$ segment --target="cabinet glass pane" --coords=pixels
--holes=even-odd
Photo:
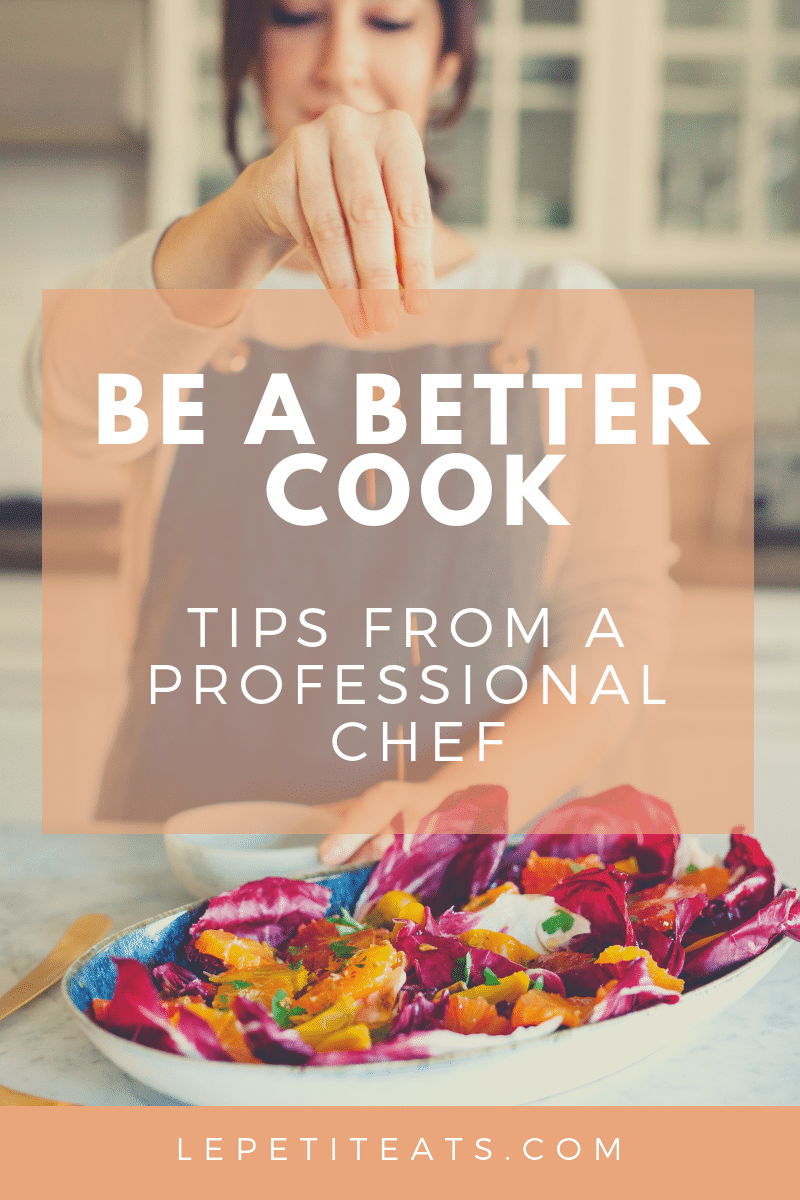
[[[800,0],[778,0],[778,20],[780,25],[787,28],[795,29],[800,28]]]
[[[520,126],[518,204],[518,223],[525,227],[570,226],[573,221],[573,158],[576,120],[572,110],[552,111],[522,111],[519,117]]]
[[[573,163],[580,62],[576,57],[525,57],[521,63],[519,168],[518,223],[525,227],[570,226],[573,219]]]
[[[523,0],[523,18],[526,23],[538,23],[577,24],[580,19],[580,0]]]
[[[743,24],[745,13],[745,0],[666,0],[665,20],[668,27],[739,26]],[[758,0],[761,4],[767,0]]]
[[[730,232],[738,227],[737,161],[739,138],[739,116],[726,113],[706,113],[700,114],[666,113],[663,118],[660,220],[662,227],[669,229],[695,229],[713,232]]]
[[[428,140],[429,160],[435,171],[448,184],[448,189],[438,206],[437,210],[443,219],[457,224],[483,225],[487,218],[486,175],[488,152],[489,113],[481,109],[473,109],[468,111],[452,129],[431,134]]]
[[[767,202],[768,227],[772,234],[800,234],[800,59],[784,59],[777,62],[775,68],[775,84],[778,91],[780,114],[771,130]]]

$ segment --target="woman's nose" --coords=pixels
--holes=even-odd
[[[326,88],[346,96],[348,89],[363,83],[368,75],[368,48],[359,28],[352,22],[333,17],[327,28],[315,74],[317,82]]]

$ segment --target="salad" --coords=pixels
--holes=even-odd
[[[576,833],[539,828],[512,846],[503,831],[507,797],[502,788],[477,787],[449,798],[411,838],[397,831],[395,841],[371,873],[351,911],[332,901],[332,890],[318,882],[267,877],[213,898],[201,908],[175,961],[145,964],[136,959],[116,958],[117,978],[111,999],[94,999],[86,1015],[114,1034],[172,1053],[209,1059],[312,1066],[431,1057],[465,1047],[464,1038],[526,1040],[555,1030],[612,1019],[651,1005],[679,1003],[682,994],[754,957],[783,933],[800,941],[800,901],[796,890],[784,888],[756,839],[734,829],[724,861],[713,860],[696,845],[682,843],[669,807],[628,787],[570,805]],[[619,814],[657,808],[664,833],[625,832]]]

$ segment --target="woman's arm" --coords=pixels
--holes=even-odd
[[[338,105],[315,120],[295,129],[273,154],[249,166],[228,190],[160,234],[146,233],[120,249],[81,283],[86,295],[74,289],[50,295],[43,320],[43,337],[35,331],[27,353],[25,376],[29,407],[38,410],[42,389],[47,393],[43,423],[75,452],[89,455],[97,452],[97,375],[101,372],[130,373],[143,383],[142,409],[149,417],[149,434],[139,443],[104,448],[104,459],[127,463],[153,450],[159,439],[161,373],[196,373],[235,332],[250,289],[298,248],[329,290],[352,333],[361,338],[396,326],[403,312],[425,312],[433,282],[432,219],[422,143],[410,117],[396,110],[371,115]],[[102,299],[88,295],[97,289],[110,293]],[[38,365],[41,352],[43,389]]]

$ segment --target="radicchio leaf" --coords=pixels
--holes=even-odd
[[[748,961],[762,952],[779,934],[785,934],[800,942],[800,899],[795,889],[787,889],[747,921],[694,952],[688,947],[682,974],[687,981],[697,981],[706,979],[736,964]]]
[[[497,869],[507,837],[507,793],[503,787],[480,785],[453,794],[444,801],[436,811],[425,817],[410,840],[396,822],[394,843],[387,849],[364,888],[354,915],[359,921],[386,892],[398,890],[412,894],[438,914],[485,890]]]
[[[212,1000],[216,992],[215,987],[205,982],[186,969],[173,962],[167,963],[154,967],[151,973],[163,999],[170,999],[195,996],[205,1000]]]
[[[503,877],[515,878],[514,869],[519,870],[533,850],[543,856],[577,859],[594,852],[607,864],[634,856],[637,860],[641,874],[628,879],[629,887],[649,886],[672,875],[680,834],[675,813],[667,803],[625,784],[592,797],[575,799],[545,814],[506,860]]]
[[[731,884],[725,892],[711,901],[691,929],[693,938],[697,939],[736,928],[760,911],[773,900],[780,890],[780,881],[774,866],[764,853],[756,839],[746,835],[740,828],[732,831],[730,849],[724,861],[731,875]]]
[[[317,1052],[310,1061],[312,1066],[338,1066],[385,1061],[399,1061],[428,1058],[432,1056],[434,1048],[431,1044],[430,1031],[400,1035],[391,1041],[379,1042],[364,1050]]]
[[[637,943],[640,947],[649,951],[655,962],[673,976],[679,976],[684,962],[685,954],[682,943],[697,917],[706,907],[708,899],[702,893],[680,897],[675,900],[674,928],[671,934],[643,924],[637,924],[635,928]]]
[[[626,890],[624,877],[617,871],[607,867],[602,869],[597,868],[578,872],[552,889],[550,893],[556,903],[570,912],[586,917],[590,924],[592,932],[572,939],[570,949],[596,954],[609,945],[634,945],[636,941],[626,905]]]
[[[112,958],[118,971],[114,993],[102,1016],[93,1018],[107,1030],[129,1040],[186,1057],[230,1061],[230,1055],[224,1050],[210,1025],[194,1013],[184,1010],[179,1011],[177,1024],[173,1024],[161,1004],[159,996],[146,967],[136,959]]]
[[[544,968],[561,980],[566,997],[578,996],[594,997],[598,989],[613,977],[608,964],[597,964],[591,954],[575,952],[570,947],[539,956],[537,967]]]
[[[210,900],[203,914],[190,930],[192,948],[199,934],[208,929],[219,929],[266,943],[278,950],[297,930],[300,924],[324,917],[331,897],[330,889],[305,881],[268,877],[261,880],[250,882]]]
[[[242,997],[235,997],[231,1006],[234,1015],[241,1026],[247,1044],[253,1054],[263,1062],[278,1065],[298,1065],[307,1062],[314,1054],[313,1048],[293,1029],[282,1029],[264,1005]]]
[[[458,959],[464,960],[469,953],[471,967],[468,984],[472,986],[484,983],[483,970],[488,967],[499,978],[523,970],[521,966],[500,955],[488,950],[469,946],[452,936],[426,932],[412,921],[397,922],[394,941],[397,948],[406,954],[421,984],[427,989],[439,989],[454,983],[454,971]]]
[[[621,1016],[633,1011],[663,1003],[672,1004],[679,1001],[680,995],[677,991],[660,988],[654,984],[644,958],[638,958],[629,961],[610,965],[612,973],[617,975],[619,981],[610,993],[593,1007],[586,1023],[590,1024]]]
[[[413,993],[408,989],[403,989],[399,995],[397,1008],[387,1041],[391,1041],[398,1035],[443,1028],[443,1019],[448,999],[446,994],[436,1001],[421,991]]]

